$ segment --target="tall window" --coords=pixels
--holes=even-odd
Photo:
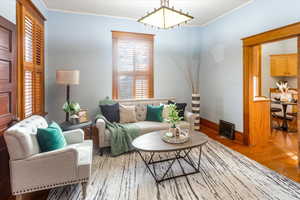
[[[113,99],[134,99],[153,98],[153,45],[154,35],[148,34],[131,33],[123,32],[112,31],[113,47]]]
[[[20,56],[19,82],[21,83],[19,89],[20,102],[19,103],[19,115],[21,118],[25,118],[35,114],[44,115],[44,18],[29,1],[19,1],[18,8],[18,26],[19,30],[18,32],[19,36]]]

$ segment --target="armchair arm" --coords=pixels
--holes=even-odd
[[[102,144],[105,138],[105,131],[106,125],[104,120],[102,119],[97,119],[96,124],[97,129],[98,129],[99,142],[99,146],[101,149],[102,145]]]
[[[63,133],[65,138],[67,142],[67,144],[69,144],[82,143],[84,140],[84,131],[81,129],[74,129],[76,130],[64,131]]]
[[[64,148],[47,152],[43,152],[43,153],[36,154],[21,161],[31,161],[29,162],[36,160],[44,159],[48,159],[57,158],[57,156],[63,157],[68,156],[72,157],[75,161],[78,157],[78,153],[79,154],[76,148],[70,147],[66,147]]]
[[[18,160],[10,161],[11,179],[12,190],[16,192],[17,191],[21,191],[27,188],[34,188],[40,186],[48,186],[57,183],[65,182],[67,180],[74,180],[77,176],[78,172],[79,152],[75,148],[69,147],[61,149],[43,153],[37,154],[22,160]]]
[[[190,130],[195,130],[195,123],[196,115],[191,112],[187,111],[185,111],[184,116],[185,121],[189,122],[190,126]]]

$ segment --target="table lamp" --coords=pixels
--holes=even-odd
[[[59,84],[66,85],[67,90],[66,91],[67,93],[66,100],[69,105],[70,101],[70,85],[78,85],[79,83],[80,71],[78,70],[57,70],[56,73],[56,83]],[[69,114],[67,111],[66,116],[66,121],[69,121]]]

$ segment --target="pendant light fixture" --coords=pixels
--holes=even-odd
[[[138,20],[138,22],[163,29],[167,29],[172,28],[176,26],[179,26],[180,24],[187,23],[188,21],[193,19],[194,18],[187,13],[186,14],[181,11],[175,10],[174,7],[170,8],[169,5],[169,0],[161,0],[161,7],[157,9],[154,9],[154,11],[150,13],[148,13],[143,17]]]

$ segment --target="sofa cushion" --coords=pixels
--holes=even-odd
[[[113,123],[114,122],[119,122],[120,120],[119,103],[115,103],[117,104],[109,105],[100,105],[101,110],[104,117],[109,121]]]
[[[8,149],[9,154],[10,156],[10,160],[13,160],[24,159],[32,155],[40,153],[40,150],[36,135],[37,133],[37,128],[47,128],[48,126],[47,122],[44,118],[40,116],[34,115],[18,123],[6,130],[4,136]]]
[[[167,130],[169,128],[169,124],[168,123],[164,123],[151,121],[142,121],[134,123],[135,125],[139,127],[140,130],[140,134],[150,133],[150,132],[162,130]]]
[[[62,148],[66,146],[67,144],[61,129],[57,123],[53,122],[48,126],[50,127],[47,128],[38,128],[37,133],[37,137],[41,151],[44,152],[56,150]]]
[[[167,123],[156,122],[150,121],[141,121],[134,123],[134,124],[139,127],[141,135],[142,134],[149,133],[154,131],[167,130],[169,129],[169,124]],[[185,121],[180,121],[178,125],[181,129],[188,129],[189,127],[189,123]]]
[[[120,123],[132,123],[137,121],[136,116],[135,106],[134,105],[130,106],[127,106],[120,104]]]
[[[146,119],[147,121],[151,121],[162,122],[163,120],[162,114],[164,105],[157,106],[147,105],[147,114]]]

